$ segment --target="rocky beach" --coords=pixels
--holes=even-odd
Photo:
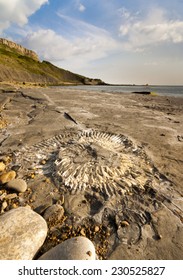
[[[128,259],[163,259],[178,260],[183,258],[183,186],[183,98],[175,97],[158,96],[134,93],[111,93],[92,91],[82,91],[65,87],[46,87],[18,88],[2,85],[0,89],[0,245],[0,259],[74,259],[105,259],[109,260]],[[84,246],[86,253],[78,253],[78,246],[74,247],[75,239]],[[71,251],[67,251],[68,245]]]

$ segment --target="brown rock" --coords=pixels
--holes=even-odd
[[[80,232],[80,233],[82,236],[86,236],[85,229],[83,227]]]
[[[0,172],[4,171],[6,166],[5,165],[3,162],[0,162]]]
[[[47,208],[43,216],[46,221],[60,221],[62,218],[64,214],[64,209],[61,205],[57,204],[56,204],[54,205],[53,205]]]
[[[95,226],[94,231],[94,232],[98,232],[100,230],[99,226]]]
[[[4,184],[14,179],[15,179],[16,175],[16,172],[12,170],[8,172],[1,175],[0,178],[0,183],[3,184]]]

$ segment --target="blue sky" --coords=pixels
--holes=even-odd
[[[106,82],[110,83],[149,84],[162,84],[183,85],[183,0],[99,0],[0,0],[0,36],[14,41],[21,44],[30,49],[36,51],[41,60],[47,60],[60,67],[89,77],[100,78]]]

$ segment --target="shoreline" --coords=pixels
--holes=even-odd
[[[90,91],[92,92],[95,91],[110,93],[115,94],[115,93],[126,94],[134,94],[159,96],[170,97],[183,98],[183,86],[179,85],[172,86],[170,85],[165,85],[167,86],[161,85],[126,85],[104,84],[97,84],[99,85],[91,84],[85,84],[73,83],[63,82],[62,84],[52,85],[38,83],[34,83],[24,82],[23,83],[19,82],[0,82],[0,90],[5,92],[12,91],[20,91],[25,89],[48,88],[54,89],[59,88],[63,88],[78,89]],[[182,93],[178,92],[172,94],[172,93],[176,88],[180,88],[182,89]],[[166,91],[165,93],[163,88],[168,88],[169,90],[166,94]],[[113,88],[120,88],[117,90],[110,90]],[[153,90],[156,89],[156,91]]]
[[[131,94],[135,92],[135,94],[142,94],[146,95],[150,94],[155,96],[164,96],[168,97],[171,96],[183,98],[183,86],[136,86],[128,86],[130,85],[124,86],[109,86],[111,85],[103,86],[91,86],[80,85],[76,86],[70,86],[71,89],[78,89],[82,90],[103,92],[114,93],[112,94],[119,93],[124,94],[126,93]]]
[[[146,210],[150,213],[154,225],[161,236],[160,240],[155,240],[151,221],[137,227],[142,227],[142,237],[135,243],[125,242],[118,243],[116,237],[123,234],[119,227],[117,232],[111,227],[110,237],[107,237],[107,232],[103,229],[107,222],[102,220],[101,224],[104,232],[99,244],[104,247],[103,238],[108,238],[108,251],[99,253],[102,259],[182,259],[182,237],[183,229],[181,219],[183,211],[182,198],[183,193],[182,184],[183,179],[182,170],[183,163],[182,158],[183,132],[183,98],[123,93],[109,93],[93,91],[80,91],[80,89],[60,88],[54,88],[42,88],[20,89],[13,91],[0,92],[0,101],[3,105],[0,114],[2,123],[1,150],[1,154],[5,155],[26,146],[30,146],[68,131],[74,133],[82,129],[87,129],[116,135],[120,134],[125,136],[135,145],[145,152],[161,175],[162,184],[166,180],[171,184],[166,186],[160,184],[160,190],[156,189],[156,195],[154,199],[162,206],[155,211],[151,204]],[[92,225],[90,219],[97,221],[97,211],[103,213],[102,206],[106,207],[117,224],[119,218],[123,221],[122,215],[118,216],[111,205],[118,205],[116,198],[106,201],[101,195],[79,193],[74,195],[67,193],[64,196],[64,207],[66,214],[70,213],[70,219],[68,223],[73,219],[72,212],[80,221],[85,220],[88,228],[85,228],[86,233],[91,231],[91,237],[94,238]],[[28,180],[29,192],[24,193],[24,200],[34,211],[49,202],[45,196],[53,189],[55,193],[54,199],[61,198],[52,181],[45,184],[45,177],[36,176]],[[135,233],[137,221],[132,220],[129,229],[125,228],[127,238]],[[178,216],[172,204],[163,200],[162,196],[170,197],[172,189],[172,199],[174,204],[181,209]],[[43,246],[43,251],[56,244],[53,238]],[[78,126],[64,117],[65,111],[78,123]],[[139,211],[143,211],[143,203],[133,202],[133,207],[139,207]],[[66,238],[72,237],[71,230],[66,229]],[[153,199],[144,192],[144,201]],[[81,234],[75,227],[73,234]],[[12,200],[7,209],[11,209]],[[63,227],[59,228],[63,235]],[[41,186],[38,190],[35,186]],[[91,213],[96,213],[92,217]],[[100,241],[94,239],[96,243]],[[64,240],[60,238],[60,242]]]

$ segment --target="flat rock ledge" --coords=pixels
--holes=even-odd
[[[95,248],[93,244],[88,238],[80,236],[79,236],[67,240],[51,249],[40,257],[39,260],[94,260],[96,259]]]
[[[38,214],[29,208],[25,207],[20,207],[9,211],[4,214],[0,215],[0,260],[32,260],[42,245],[46,238],[47,234],[47,224],[45,220]]]

